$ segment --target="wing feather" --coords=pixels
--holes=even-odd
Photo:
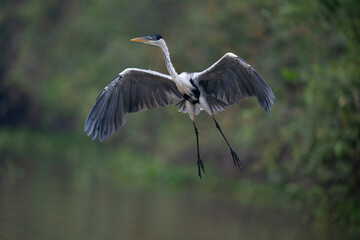
[[[181,99],[181,95],[174,82],[172,82],[170,76],[152,71],[133,68],[125,70],[115,77],[104,89],[97,98],[87,117],[84,128],[85,132],[94,140],[99,134],[99,140],[102,141],[114,133],[115,131],[126,123],[125,114],[129,112],[135,112],[162,107],[172,104],[172,98]]]
[[[209,68],[204,71],[199,73],[195,73],[194,77],[198,82],[199,85],[203,87],[206,93],[224,103],[221,108],[217,108],[216,106],[210,106],[210,108],[218,111],[217,109],[224,109],[226,104],[226,106],[239,103],[244,98],[255,96],[257,99],[261,107],[267,112],[269,112],[274,101],[275,97],[271,89],[257,72],[246,61],[232,53],[227,53],[219,60]],[[215,100],[211,102],[215,104]]]

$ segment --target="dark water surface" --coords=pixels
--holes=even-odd
[[[88,182],[79,187],[55,177],[23,179],[14,183],[0,182],[0,240],[61,239],[85,240],[124,239],[196,239],[200,240],[239,239],[251,240],[256,239],[293,240],[300,239],[340,239],[336,234],[317,229],[312,225],[304,220],[300,213],[286,210],[258,208],[241,205],[235,200],[221,194],[204,194],[194,189],[190,191],[171,191],[154,188],[148,189],[130,189],[131,184],[124,188],[97,182]]]

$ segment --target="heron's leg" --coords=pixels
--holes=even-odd
[[[197,159],[198,171],[198,176],[199,176],[201,180],[202,178],[201,173],[201,169],[205,174],[204,165],[200,157],[199,145],[198,134],[198,130],[196,126],[195,121],[193,121],[194,128],[196,136],[197,146],[197,155],[198,161]]]
[[[235,167],[236,166],[241,170],[243,165],[239,158],[238,157],[236,153],[232,148],[229,143],[222,131],[220,126],[213,116],[212,117],[216,125],[216,127],[220,132],[227,144],[230,149],[231,154],[234,162]]]

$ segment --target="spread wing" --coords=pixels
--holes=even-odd
[[[219,60],[209,68],[200,73],[196,73],[194,78],[197,80],[199,85],[203,87],[206,93],[219,101],[223,102],[224,107],[216,101],[212,101],[214,106],[210,106],[213,109],[217,111],[223,110],[225,106],[239,103],[244,98],[255,96],[262,107],[266,112],[269,112],[275,98],[274,94],[270,88],[262,78],[246,61],[232,53],[227,53]],[[207,102],[211,105],[213,104]]]
[[[130,68],[125,70],[115,77],[104,89],[97,98],[95,103],[87,117],[84,128],[84,131],[94,140],[99,133],[99,140],[102,141],[109,136],[126,123],[125,114],[128,113],[141,111],[155,108],[164,107],[172,103],[172,98],[181,99],[181,95],[174,82],[172,82],[171,77],[167,75],[152,71],[133,68]]]

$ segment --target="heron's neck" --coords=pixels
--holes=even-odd
[[[165,41],[164,41],[159,45],[162,50],[166,66],[168,71],[172,78],[176,81],[179,79],[179,76],[176,71],[172,64],[170,59],[170,55],[167,47]]]

